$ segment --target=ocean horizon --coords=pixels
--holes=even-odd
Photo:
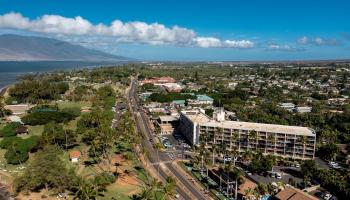
[[[59,71],[61,70],[68,71],[76,69],[92,68],[96,67],[118,65],[122,63],[100,62],[95,62],[73,61],[0,61],[0,91],[9,85],[13,84],[17,81],[18,77],[22,76],[26,74],[31,74],[49,72]]]

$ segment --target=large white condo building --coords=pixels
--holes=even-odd
[[[181,111],[179,127],[184,136],[190,141],[192,145],[198,145],[204,138],[209,149],[212,145],[225,146],[228,150],[235,149],[240,152],[251,151],[261,151],[266,154],[270,154],[297,159],[313,159],[314,157],[316,141],[316,134],[311,128],[304,127],[257,123],[232,121],[226,121],[223,109],[215,112],[213,116],[213,119],[206,115],[203,111],[199,110]]]

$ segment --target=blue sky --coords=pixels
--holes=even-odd
[[[263,1],[255,0],[240,1],[228,0],[204,1],[184,0],[170,1],[150,0],[146,1],[136,0],[121,1],[115,0],[52,0],[48,1],[40,0],[0,0],[0,33],[15,33],[29,35],[39,35],[51,37],[125,56],[148,60],[266,60],[329,59],[350,58],[350,1],[341,0],[326,1],[322,0],[315,1],[299,0],[288,1],[268,0]]]

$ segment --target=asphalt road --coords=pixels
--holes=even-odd
[[[138,103],[138,99],[136,91],[136,82],[132,81],[132,84],[128,95],[128,99],[131,106],[133,115],[136,122],[136,125],[139,133],[142,133],[142,138],[141,145],[149,151],[149,160],[152,167],[154,167],[155,171],[159,172],[160,177],[164,180],[170,175],[172,175],[176,177],[186,189],[180,188],[182,187],[177,187],[177,191],[179,194],[181,199],[191,200],[195,197],[200,200],[208,199],[203,192],[198,189],[187,179],[186,175],[174,167],[172,162],[174,158],[169,156],[169,153],[163,152],[158,152],[153,146],[150,141],[153,136],[152,130],[150,127],[150,123],[147,114],[143,112]]]

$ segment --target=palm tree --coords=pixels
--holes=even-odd
[[[175,179],[171,177],[167,177],[166,179],[166,183],[165,184],[162,188],[162,191],[164,195],[163,194],[162,200],[165,200],[170,199],[175,196],[175,193],[176,183]]]
[[[226,157],[226,156],[228,153],[226,144],[222,142],[219,147],[220,148],[220,152],[223,158]],[[225,160],[224,158],[224,162],[225,164]]]
[[[211,149],[212,151],[212,165],[215,165],[215,153],[218,148],[216,145],[212,145]]]
[[[273,152],[275,155],[276,143],[276,135],[275,134],[271,134],[269,135],[267,140],[268,140],[271,146],[273,145]]]
[[[100,191],[98,187],[91,182],[92,181],[85,180],[81,177],[78,177],[77,180],[75,188],[75,195],[74,199],[83,200],[88,199],[95,200],[97,196],[101,195],[100,194]]]
[[[304,159],[306,146],[307,142],[308,141],[306,136],[302,135],[299,139],[299,141],[303,146],[303,154],[302,158]]]
[[[201,174],[203,174],[203,170],[206,163],[207,165],[208,158],[207,160],[208,156],[208,152],[205,146],[204,142],[202,142],[199,147],[198,152],[199,150],[199,154],[198,154],[200,158],[201,162]],[[208,170],[207,168],[207,172],[208,174]]]
[[[253,154],[252,152],[248,150],[249,151],[244,152],[242,157],[244,161],[251,161],[252,160],[254,155]]]
[[[258,193],[255,189],[250,188],[246,190],[245,193],[246,193],[245,198],[248,200],[254,200],[258,199],[259,194]]]
[[[231,150],[233,148],[233,144],[235,144],[236,147],[237,145],[237,141],[239,137],[237,133],[238,132],[233,132],[231,136]]]
[[[237,158],[239,155],[239,153],[236,148],[232,148],[229,153],[231,158],[232,158],[233,162],[233,166],[235,166],[235,161],[236,163]]]
[[[249,143],[250,141],[250,140],[255,141],[255,148],[257,151],[258,143],[258,135],[257,131],[253,130],[249,132]]]
[[[233,166],[230,164],[232,163],[228,163],[227,165],[226,163],[223,169],[226,174],[227,178],[226,187],[227,185],[227,192],[226,190],[227,194],[229,194],[229,190],[230,174],[231,170],[232,172]]]

